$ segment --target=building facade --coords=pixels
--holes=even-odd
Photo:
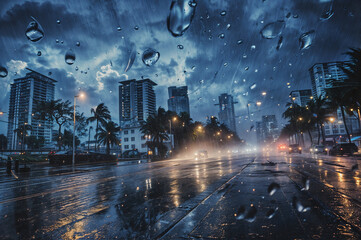
[[[168,102],[168,110],[171,111],[176,112],[178,115],[182,112],[186,112],[190,115],[189,104],[188,91],[188,87],[186,86],[178,87],[172,86],[168,88],[168,93],[169,97]]]
[[[304,107],[308,105],[309,101],[313,99],[312,90],[310,89],[306,89],[304,90],[299,90],[291,91],[289,96],[290,96],[292,102],[299,105]]]
[[[136,122],[145,121],[149,115],[155,114],[156,110],[156,98],[155,93],[153,87],[158,85],[149,79],[138,80],[132,79],[134,80],[129,80],[120,82],[119,91],[119,112],[120,126],[122,126],[122,123],[131,121],[132,122]]]
[[[236,133],[235,117],[234,104],[236,103],[238,103],[233,101],[233,96],[225,93],[224,93],[219,96],[219,103],[215,105],[219,105],[219,121],[224,124],[232,131]]]
[[[45,143],[50,143],[52,140],[52,121],[44,121],[34,118],[34,112],[37,102],[54,100],[55,86],[56,81],[31,69],[27,68],[28,72],[25,77],[14,79],[14,83],[11,84],[10,95],[8,118],[8,149],[18,149],[21,141],[13,131],[23,125],[30,125],[32,129],[28,132],[31,136],[42,137],[45,139]]]
[[[312,94],[314,98],[321,96],[326,96],[326,89],[332,87],[334,81],[344,81],[347,77],[342,69],[347,67],[346,62],[328,62],[326,63],[318,63],[313,65],[309,70],[312,86]],[[342,114],[340,108],[336,112],[330,115],[330,119],[333,120],[329,122],[324,124],[325,134],[327,136],[337,136],[341,135],[346,134],[346,132],[342,118]],[[354,116],[348,116],[346,113],[346,123],[351,135],[361,132],[360,131],[357,118]]]

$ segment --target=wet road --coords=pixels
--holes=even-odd
[[[361,170],[351,168],[357,163],[361,166],[361,160],[355,157],[338,157],[299,155],[283,155],[263,153],[258,155],[226,156],[199,160],[187,159],[178,159],[155,162],[131,162],[114,164],[88,165],[69,167],[34,166],[29,174],[19,174],[19,180],[7,176],[4,169],[0,169],[0,239],[185,239],[189,238],[236,239],[361,239]],[[268,194],[270,183],[274,183],[273,195]]]

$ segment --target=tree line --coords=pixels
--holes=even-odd
[[[331,87],[325,89],[325,94],[321,95],[310,100],[306,106],[300,106],[293,102],[286,105],[287,108],[283,114],[283,117],[289,121],[281,131],[281,138],[295,136],[298,138],[299,143],[304,144],[303,134],[307,132],[311,141],[311,145],[313,143],[312,134],[312,130],[317,130],[318,135],[317,144],[320,144],[320,138],[325,143],[325,135],[324,124],[327,123],[332,122],[338,117],[333,115],[339,110],[341,113],[343,123],[348,141],[351,142],[351,135],[346,121],[347,115],[356,117],[358,120],[359,128],[360,130],[361,86],[361,48],[357,49],[351,48],[346,54],[350,57],[350,61],[346,62],[342,69],[346,76],[346,78],[342,80],[334,79],[331,80]]]

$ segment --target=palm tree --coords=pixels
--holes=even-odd
[[[87,123],[92,122],[96,122],[96,127],[95,142],[97,143],[98,141],[98,139],[99,123],[103,126],[105,126],[107,122],[107,120],[111,120],[110,112],[104,103],[100,103],[97,107],[91,109],[91,114],[93,114],[93,116],[92,116],[87,119]],[[97,150],[97,145],[96,143],[95,146],[95,150]]]
[[[319,96],[309,101],[308,106],[309,111],[312,115],[313,121],[316,125],[316,126],[318,133],[318,146],[320,143],[321,133],[323,142],[325,142],[325,137],[324,133],[323,124],[329,120],[328,115],[329,117],[330,112],[329,108],[328,110],[329,104],[327,103],[327,99],[321,96]]]
[[[72,109],[71,104],[68,100],[64,102],[60,99],[57,100],[43,101],[38,102],[35,107],[35,113],[34,118],[45,121],[55,122],[58,126],[58,132],[57,137],[58,149],[61,150],[62,144],[62,127],[67,125],[72,118]]]
[[[15,131],[13,132],[17,134],[17,138],[20,139],[21,145],[21,150],[22,152],[25,142],[25,138],[27,134],[27,132],[32,130],[32,129],[31,125],[29,125],[25,123],[20,125],[19,125],[17,129],[13,130]]]
[[[106,145],[106,152],[109,156],[110,152],[110,146],[111,146],[115,144],[119,144],[120,141],[119,140],[117,136],[117,134],[120,130],[120,128],[117,124],[112,121],[107,121],[104,126],[99,128],[99,133],[96,134],[98,135],[97,137],[99,141],[100,144]]]
[[[169,136],[166,131],[168,124],[167,118],[166,117],[166,113],[164,109],[160,107],[157,112],[153,115],[149,115],[147,119],[141,128],[141,132],[145,135],[151,136],[150,137],[151,141],[147,144],[150,149],[154,152],[156,147],[158,150],[163,149],[164,145],[163,144],[164,141],[169,139]]]

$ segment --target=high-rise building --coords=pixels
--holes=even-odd
[[[258,144],[270,143],[275,141],[278,138],[279,132],[277,120],[275,115],[263,115],[261,121],[256,122],[256,130],[257,140]]]
[[[155,114],[156,110],[156,98],[153,86],[158,85],[149,79],[137,80],[133,79],[129,80],[120,82],[119,91],[119,111],[120,127],[126,122],[138,122],[145,121],[149,115]]]
[[[347,77],[342,68],[347,68],[346,62],[328,62],[326,63],[318,63],[313,65],[309,70],[312,86],[312,93],[314,98],[326,95],[326,89],[333,87],[333,82],[338,81],[344,81]],[[334,120],[324,124],[325,134],[327,136],[337,136],[342,135],[346,133],[342,118],[342,114],[340,108],[334,113],[329,116]],[[356,117],[346,115],[346,123],[351,134],[355,133],[360,131]]]
[[[188,88],[187,86],[178,87],[172,86],[168,88],[168,93],[169,97],[168,102],[168,110],[171,111],[176,112],[178,115],[182,112],[187,112],[188,114],[190,113],[189,108]]]
[[[46,143],[50,143],[52,140],[52,121],[44,121],[34,118],[34,112],[37,102],[54,100],[55,80],[28,68],[29,71],[25,77],[14,79],[14,83],[11,84],[10,95],[8,118],[8,149],[16,149],[21,141],[13,131],[23,125],[30,125],[32,130],[28,131],[30,135],[44,138]]]
[[[307,89],[305,90],[299,90],[291,91],[289,96],[290,96],[292,102],[297,104],[301,106],[307,106],[310,100],[314,99],[313,98],[311,89]]]
[[[224,93],[219,96],[219,103],[215,105],[219,105],[219,121],[227,126],[231,131],[236,132],[235,117],[234,104],[236,103],[238,103],[233,101],[233,96],[225,93]]]

